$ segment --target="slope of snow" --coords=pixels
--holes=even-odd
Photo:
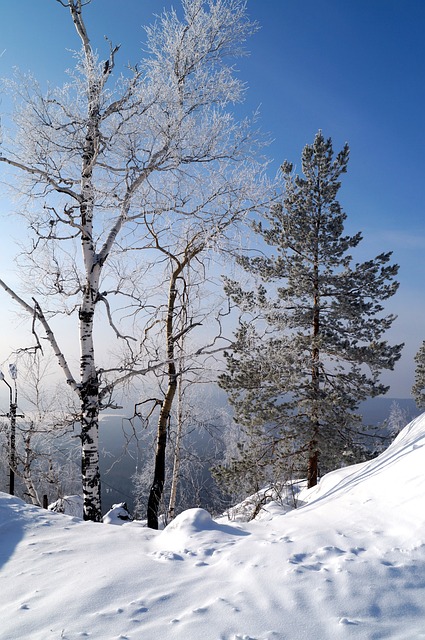
[[[417,640],[425,637],[425,415],[408,424],[387,451],[373,461],[339,470],[325,476],[317,488],[299,494],[305,506],[285,514],[273,503],[267,517],[248,523],[234,523],[221,519],[215,521],[202,509],[187,510],[161,532],[150,531],[134,521],[118,526],[82,522],[77,518],[42,510],[0,493],[0,636],[2,640],[74,640],[84,638],[103,640],[295,640],[374,639]]]

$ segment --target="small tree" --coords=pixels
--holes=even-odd
[[[392,441],[408,423],[411,418],[409,417],[409,413],[407,409],[400,406],[399,402],[394,400],[391,404],[388,419],[384,422],[388,429],[388,436]]]
[[[391,369],[400,356],[402,345],[389,345],[382,337],[396,318],[392,315],[384,316],[382,303],[396,293],[398,283],[394,280],[399,266],[389,264],[391,253],[383,253],[368,261],[354,263],[349,251],[357,247],[362,235],[344,235],[345,214],[336,198],[340,187],[340,176],[347,171],[349,149],[347,144],[334,158],[332,144],[319,131],[312,145],[305,146],[302,156],[303,176],[293,175],[293,165],[286,161],[282,166],[285,189],[282,205],[275,205],[262,221],[253,223],[254,231],[277,252],[275,256],[242,257],[238,260],[244,269],[264,282],[255,291],[244,291],[239,283],[226,279],[227,292],[243,313],[233,352],[227,354],[228,371],[221,378],[221,384],[228,392],[235,411],[235,419],[243,425],[248,437],[247,448],[252,450],[252,439],[259,445],[258,458],[273,465],[295,454],[304,461],[309,488],[316,484],[320,465],[325,469],[335,466],[351,438],[351,434],[360,418],[354,414],[361,400],[385,393],[388,387],[379,382],[381,369]],[[269,292],[276,284],[276,297],[271,299]]]
[[[256,494],[266,486],[276,486],[293,479],[300,471],[300,460],[304,452],[303,441],[289,427],[289,408],[280,400],[288,384],[288,365],[291,355],[284,340],[271,336],[261,317],[266,301],[264,288],[260,286],[258,292],[236,293],[235,284],[227,280],[227,287],[231,287],[242,312],[231,351],[226,352],[227,372],[218,377],[220,386],[226,390],[234,413],[235,424],[226,431],[226,459],[214,468],[214,477],[233,501],[241,501],[248,495]]]
[[[170,426],[171,413],[183,371],[179,371],[177,349],[181,350],[185,335],[195,327],[199,322],[194,324],[193,320],[188,317],[188,309],[185,301],[187,284],[184,275],[192,260],[201,253],[204,247],[203,243],[195,242],[193,246],[189,243],[185,248],[181,255],[173,255],[167,250],[163,250],[170,262],[170,272],[168,292],[165,316],[165,334],[167,367],[165,388],[161,399],[156,401],[160,406],[157,427],[157,437],[153,480],[149,495],[147,511],[147,523],[150,528],[158,529],[158,511],[164,490],[166,459],[167,433]]]
[[[417,407],[420,409],[425,409],[425,340],[415,356],[416,369],[415,370],[415,380],[414,384],[412,388],[412,394],[416,403]]]
[[[233,223],[225,215],[216,230],[193,228],[180,231],[177,247],[162,246],[158,235],[154,234],[156,247],[167,264],[167,288],[163,284],[158,295],[165,289],[163,303],[158,302],[150,330],[159,327],[159,335],[154,333],[154,344],[159,351],[156,357],[167,364],[154,372],[157,387],[156,396],[142,402],[148,407],[142,412],[147,415],[149,423],[153,417],[157,422],[153,477],[148,498],[147,521],[150,528],[158,528],[158,512],[163,496],[167,463],[167,445],[171,431],[176,425],[176,438],[174,443],[174,454],[169,512],[174,513],[178,481],[183,433],[183,386],[203,383],[208,369],[206,360],[218,351],[222,351],[224,339],[221,333],[220,314],[223,301],[222,296],[214,303],[204,302],[208,298],[203,260],[217,238],[223,238],[226,230]],[[204,326],[203,339],[192,339],[192,333],[200,326]],[[205,324],[216,324],[216,331],[205,336]],[[177,399],[177,412],[172,411]],[[149,345],[152,352],[153,345]]]

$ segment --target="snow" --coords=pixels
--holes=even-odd
[[[82,496],[76,495],[70,496],[64,496],[48,506],[48,509],[55,512],[75,516],[82,518],[83,516],[83,500]]]
[[[150,531],[137,522],[127,522],[118,526],[82,522],[79,518],[40,509],[0,493],[0,637],[5,640],[72,640],[87,638],[102,640],[238,640],[367,639],[417,640],[425,637],[425,414],[408,425],[386,451],[373,461],[336,471],[324,477],[317,488],[299,492],[300,508],[286,513],[275,501],[266,507],[258,520],[246,523],[220,518],[215,520],[203,509],[189,509],[162,531]]]
[[[110,510],[103,516],[102,521],[103,523],[108,524],[121,525],[125,522],[131,521],[132,519],[131,515],[128,510],[126,503],[122,503],[114,504]]]

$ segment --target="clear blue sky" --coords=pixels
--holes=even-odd
[[[425,336],[425,191],[423,187],[425,180],[425,0],[248,0],[249,14],[261,24],[261,29],[248,44],[251,56],[238,62],[241,76],[249,86],[243,110],[248,114],[260,106],[262,129],[270,132],[274,140],[268,152],[274,160],[271,171],[275,172],[285,158],[297,163],[304,145],[312,141],[319,128],[333,139],[336,151],[347,141],[352,149],[348,174],[344,177],[340,200],[349,217],[348,231],[364,233],[363,258],[372,257],[381,251],[394,250],[394,260],[400,264],[400,291],[390,303],[390,310],[400,315],[390,339],[407,342],[405,353],[394,374],[384,378],[391,386],[391,396],[408,396],[413,379],[413,356]],[[62,82],[64,69],[73,65],[70,50],[80,45],[67,11],[54,0],[20,0],[16,2],[2,2],[0,8],[0,75],[9,75],[13,66],[32,71],[41,81]],[[93,44],[105,47],[104,34],[121,46],[119,61],[135,63],[140,58],[144,33],[140,26],[151,21],[152,14],[172,4],[166,0],[93,0],[85,13]],[[4,258],[10,250],[10,221],[3,224],[0,268],[4,269]],[[0,315],[4,333],[11,316]],[[8,211],[8,202],[3,199],[0,203],[2,211]],[[0,362],[8,355],[1,349]],[[1,304],[6,304],[2,293]]]

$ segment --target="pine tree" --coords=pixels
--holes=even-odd
[[[416,403],[417,407],[421,409],[425,409],[425,340],[422,344],[415,357],[416,366],[415,375],[415,380],[414,384],[412,388],[412,394]]]
[[[221,376],[220,385],[228,391],[236,421],[241,423],[246,435],[246,442],[241,449],[269,461],[276,475],[294,458],[304,466],[309,487],[316,485],[319,472],[335,468],[347,447],[352,448],[356,424],[362,419],[356,413],[360,401],[385,393],[388,388],[379,381],[381,369],[392,369],[400,355],[403,344],[389,345],[383,336],[393,323],[395,315],[383,315],[382,302],[393,296],[399,286],[395,279],[399,266],[389,263],[392,253],[383,253],[368,261],[355,263],[349,252],[358,246],[362,239],[360,232],[352,236],[344,234],[345,214],[336,198],[340,187],[340,177],[347,169],[349,150],[348,144],[334,157],[331,139],[326,140],[319,130],[312,145],[307,145],[302,152],[302,176],[293,174],[293,165],[285,160],[282,167],[285,190],[282,203],[273,207],[262,221],[253,224],[256,233],[276,251],[276,255],[255,257],[241,256],[239,260],[244,269],[263,282],[255,291],[244,291],[239,283],[226,279],[226,290],[242,312],[233,352],[227,354],[227,372]],[[242,450],[240,460],[233,460],[232,465],[242,464],[244,457]],[[275,297],[270,293],[275,284]]]

